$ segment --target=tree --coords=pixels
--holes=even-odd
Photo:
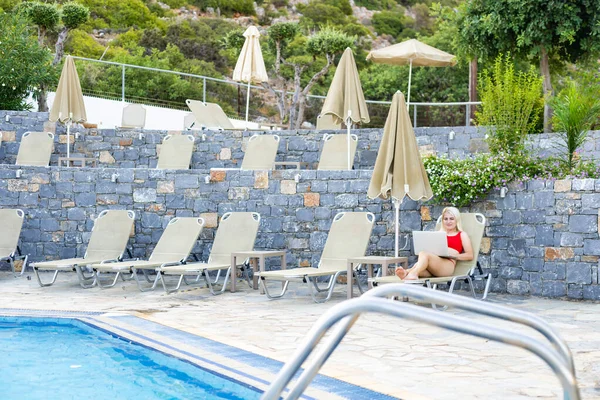
[[[38,27],[38,42],[40,46],[44,46],[47,31],[59,29],[58,37],[54,45],[55,49],[55,56],[52,63],[53,66],[57,65],[62,59],[64,55],[64,43],[67,38],[69,31],[76,28],[87,21],[89,17],[89,11],[85,6],[72,2],[66,3],[59,9],[56,4],[52,4],[37,2],[26,2],[20,7],[19,12],[28,18],[32,23]],[[48,111],[46,91],[45,85],[42,85],[38,97],[38,111]]]
[[[297,24],[293,23],[279,23],[271,26],[268,31],[268,38],[269,46],[265,49],[274,53],[273,67],[270,81],[262,84],[271,93],[277,98],[277,105],[282,123],[288,118],[290,122],[290,127],[299,129],[304,119],[307,96],[312,88],[321,78],[325,76],[333,64],[335,56],[341,54],[347,47],[351,47],[355,39],[334,28],[327,27],[309,37],[302,35]],[[235,35],[230,35],[226,38],[228,47],[241,43],[239,39],[234,39]],[[291,98],[287,94],[289,89],[294,89]],[[314,69],[317,65],[321,65],[320,69]]]
[[[479,57],[494,56],[502,52],[509,52],[525,58],[536,58],[539,62],[539,66],[543,81],[544,92],[548,95],[553,92],[550,70],[550,59],[554,57],[561,62],[577,62],[598,54],[600,50],[600,2],[592,0],[522,0],[518,1],[472,0],[465,4],[462,17],[457,19],[460,34],[462,38],[461,43],[467,47],[467,52],[475,53]],[[551,109],[547,103],[544,109],[544,131],[550,131]]]
[[[49,51],[40,47],[37,42],[27,24],[27,20],[17,14],[0,14],[0,53],[0,109],[7,110],[24,110],[29,108],[26,99],[30,91],[36,91],[42,84],[46,84],[53,79],[51,63],[52,58]]]

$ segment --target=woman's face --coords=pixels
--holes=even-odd
[[[452,231],[456,230],[457,226],[457,224],[455,216],[449,212],[446,212],[443,216],[442,221],[443,219],[443,225],[445,230],[448,231]]]

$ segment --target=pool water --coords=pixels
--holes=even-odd
[[[255,388],[203,369],[184,361],[134,343],[116,337],[79,321],[69,319],[0,317],[0,398],[25,400],[44,399],[179,399],[259,399],[261,392]]]

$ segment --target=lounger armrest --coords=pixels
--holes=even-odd
[[[157,272],[161,270],[162,268],[170,266],[175,266],[182,265],[182,263],[180,262],[169,262],[161,264],[161,266],[155,269]]]
[[[274,162],[274,165],[277,166],[294,166],[297,168],[295,169],[300,169],[300,162]]]
[[[122,259],[116,258],[114,259],[110,259],[101,261],[100,264],[114,263],[117,262],[123,261]]]

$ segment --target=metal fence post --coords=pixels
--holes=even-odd
[[[122,65],[122,101],[124,104],[125,100],[125,65]]]
[[[204,76],[203,81],[203,102],[206,103],[206,79]]]
[[[412,104],[413,108],[413,127],[416,128],[417,126],[417,108],[416,104]]]
[[[465,126],[468,127],[470,126],[470,112],[471,104],[467,104],[466,107],[466,121]]]

